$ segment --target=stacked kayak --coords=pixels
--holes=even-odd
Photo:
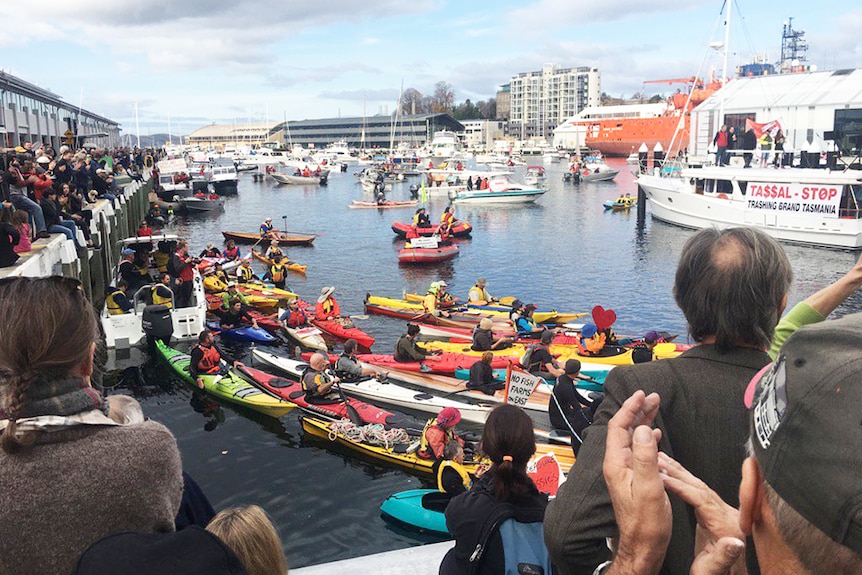
[[[343,323],[344,319],[332,319],[324,320],[313,318],[310,322],[322,332],[339,341],[345,341],[349,339],[356,339],[359,349],[369,350],[374,343],[375,339],[364,331],[352,325],[352,321],[348,324]]]
[[[304,274],[307,269],[307,265],[300,264],[296,262],[288,260],[288,262],[285,267],[289,271]],[[263,263],[269,268],[273,263],[271,259],[267,258],[260,252],[253,250],[251,251],[253,258]]]
[[[441,245],[435,248],[407,247],[401,249],[398,253],[398,259],[399,263],[408,264],[430,264],[448,260],[457,256],[459,252],[457,245],[452,243],[445,245]]]
[[[588,355],[579,353],[576,343],[562,345],[552,344],[548,350],[561,362],[570,359],[577,359],[586,363],[610,365],[629,365],[633,363],[632,358],[633,350],[622,346],[605,346],[598,355]],[[468,343],[432,341],[421,344],[427,349],[479,357],[485,352],[473,351]],[[680,352],[676,350],[676,345],[672,343],[656,344],[654,353],[658,359],[663,359],[677,356]],[[514,356],[518,358],[522,357],[527,347],[523,342],[505,349],[492,351],[497,356]]]
[[[221,328],[217,322],[207,322],[207,326],[213,333],[218,334],[222,337],[236,341],[255,343],[270,344],[275,343],[279,340],[263,328],[250,326],[228,329]]]
[[[367,312],[382,315],[415,321],[420,319],[427,323],[472,329],[485,317],[489,317],[495,324],[495,329],[511,330],[511,323],[508,318],[508,314],[498,313],[484,313],[478,310],[458,311],[454,309],[447,309],[448,317],[428,316],[425,312],[421,301],[409,301],[405,299],[391,298],[366,294],[365,307]]]
[[[229,370],[226,375],[203,375],[204,390],[215,397],[252,410],[274,417],[281,417],[296,407],[296,405],[270,395],[245,381],[233,370]],[[197,384],[192,378],[189,371],[190,356],[166,345],[158,339],[156,346],[158,353],[184,381],[197,388]]]
[[[467,221],[458,221],[455,225],[450,228],[450,232],[453,237],[460,238],[465,238],[471,235],[473,228]],[[407,232],[412,228],[413,224],[406,222],[394,222],[391,227],[393,232],[402,239],[407,237]],[[431,236],[439,234],[440,224],[427,227],[417,227],[417,231],[420,236]]]
[[[275,232],[274,237],[281,244],[291,246],[291,245],[300,246],[311,246],[317,236],[316,234],[290,234],[282,232]],[[260,241],[261,237],[259,233],[234,232],[228,231],[221,232],[226,239],[232,239],[238,243],[256,243]]]
[[[418,204],[420,200],[397,201],[387,200],[383,203],[379,203],[375,201],[353,200],[351,204],[347,205],[350,209],[375,209],[398,208],[404,208],[414,206]]]
[[[411,362],[400,362],[395,360],[393,354],[358,354],[357,359],[361,362],[386,369],[399,369],[404,371],[453,375],[456,369],[462,368],[469,369],[475,362],[480,360],[481,356],[472,356],[460,353],[445,352],[438,355],[428,357],[422,362],[415,361]],[[519,358],[511,355],[495,357],[492,361],[491,368],[506,368],[510,362],[518,363]],[[328,357],[332,363],[337,362],[338,356],[333,354]],[[310,354],[305,353],[302,357],[306,360],[310,358]]]
[[[237,369],[255,384],[271,394],[294,404],[307,412],[330,419],[349,419],[347,406],[342,402],[327,404],[318,404],[310,403],[306,400],[304,391],[300,382],[280,377],[253,368],[245,367]],[[364,423],[375,423],[385,425],[393,425],[398,418],[392,413],[374,406],[354,399],[349,401],[350,405],[360,417]],[[255,349],[256,357],[260,358],[263,354]]]

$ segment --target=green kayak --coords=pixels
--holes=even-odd
[[[294,404],[272,396],[247,382],[232,370],[226,375],[202,375],[206,391],[213,396],[273,417],[281,417],[296,407]],[[191,385],[197,387],[189,372],[190,356],[166,345],[160,341],[156,341],[157,350],[165,360],[180,377]]]

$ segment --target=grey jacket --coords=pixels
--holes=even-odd
[[[605,540],[616,535],[614,516],[602,471],[608,420],[614,415],[624,401],[636,391],[657,392],[662,400],[654,426],[662,430],[660,449],[673,457],[713,489],[729,504],[737,506],[742,463],[745,457],[744,446],[749,434],[748,415],[743,403],[743,394],[751,378],[770,360],[765,352],[747,348],[740,348],[722,355],[711,345],[699,345],[672,359],[616,368],[610,372],[604,386],[605,397],[596,414],[593,425],[588,428],[576,462],[556,499],[549,504],[544,521],[546,543],[555,563],[563,574],[591,574],[597,565],[611,558]],[[693,556],[696,521],[692,510],[678,498],[671,496],[673,519],[672,536],[662,571],[662,575],[688,575]]]

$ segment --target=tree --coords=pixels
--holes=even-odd
[[[489,98],[489,100],[485,101],[484,100],[477,103],[476,106],[479,112],[479,117],[486,119],[494,119],[496,116],[496,102],[495,98]]]
[[[454,102],[454,93],[451,85],[444,81],[440,81],[435,84],[434,94],[431,99],[431,112],[440,113],[447,113],[453,108]]]
[[[425,113],[428,111],[424,106],[424,99],[422,93],[413,88],[409,88],[402,93],[401,102],[402,113],[407,115]]]

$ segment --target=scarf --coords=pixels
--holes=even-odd
[[[18,418],[22,419],[43,416],[70,416],[96,409],[107,415],[107,404],[99,392],[87,384],[82,378],[74,376],[68,376],[57,378],[50,378],[38,374],[28,389],[25,404],[19,411]],[[4,384],[0,388],[4,401],[4,409],[9,388]],[[0,414],[4,418],[8,417],[4,410]]]

